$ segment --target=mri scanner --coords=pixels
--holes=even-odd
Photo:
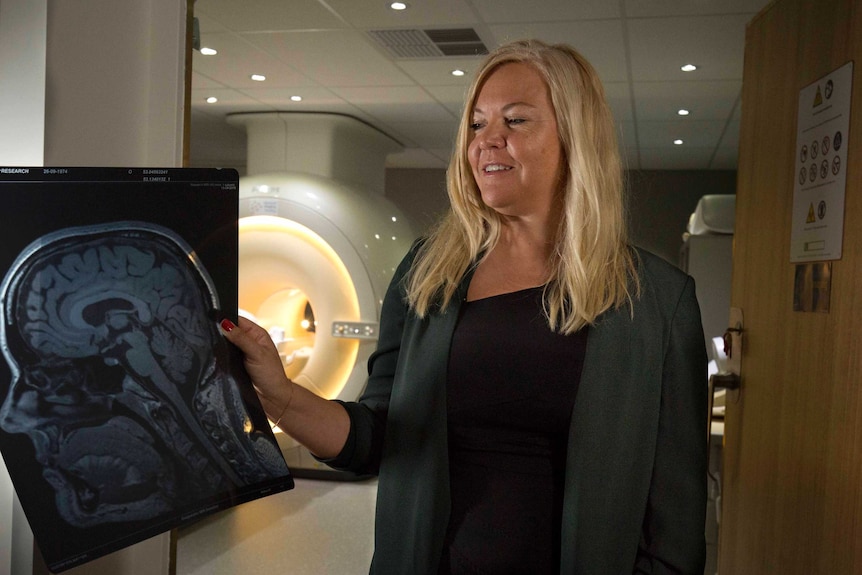
[[[229,122],[244,125],[249,135],[249,174],[240,178],[239,265],[239,313],[266,328],[279,350],[288,377],[325,398],[350,401],[359,398],[367,377],[366,362],[376,346],[379,314],[385,292],[397,266],[416,236],[408,219],[382,193],[385,155],[399,147],[393,140],[351,117],[322,114],[242,114],[230,117]],[[276,437],[295,476],[350,479],[318,462],[277,428]]]

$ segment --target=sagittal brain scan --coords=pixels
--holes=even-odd
[[[73,528],[153,519],[185,509],[189,503],[289,473],[263,417],[250,413],[243,395],[252,392],[237,384],[223,364],[226,343],[217,330],[218,294],[207,272],[186,243],[174,232],[152,224],[128,221],[62,229],[37,239],[22,252],[8,270],[0,290],[2,301],[2,351],[12,376],[0,412],[0,428],[10,434],[24,434],[29,438],[44,478],[51,487],[58,515]]]

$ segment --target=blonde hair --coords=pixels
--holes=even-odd
[[[434,307],[446,309],[468,269],[493,249],[500,235],[501,217],[483,203],[468,160],[467,151],[472,135],[470,128],[475,102],[484,83],[495,70],[507,63],[525,63],[534,67],[544,79],[549,89],[564,157],[563,212],[556,234],[555,247],[548,263],[550,276],[544,292],[545,313],[552,330],[568,334],[594,322],[602,312],[632,302],[632,290],[639,291],[632,252],[627,243],[624,208],[622,167],[613,119],[601,82],[593,67],[572,47],[563,44],[551,45],[535,40],[521,40],[502,46],[489,54],[477,73],[468,93],[447,175],[447,185],[451,209],[419,249],[407,280],[407,303],[422,318]]]

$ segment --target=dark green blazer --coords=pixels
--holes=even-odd
[[[703,573],[705,557],[707,362],[699,309],[692,279],[657,256],[636,250],[642,293],[632,312],[628,307],[604,313],[590,329],[584,366],[571,422],[566,470],[562,534],[561,573],[587,575]],[[369,380],[360,401],[344,404],[351,417],[352,431],[343,451],[328,463],[336,468],[379,474],[374,557],[370,572],[383,575],[436,574],[448,522],[450,505],[447,441],[446,378],[450,342],[470,278],[466,276],[452,305],[421,320],[405,306],[403,281],[412,261],[414,249],[400,265],[383,303],[378,348],[369,360]]]

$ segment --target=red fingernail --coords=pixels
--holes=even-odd
[[[231,331],[236,327],[235,324],[228,319],[223,319],[220,324],[223,330],[227,332]]]

